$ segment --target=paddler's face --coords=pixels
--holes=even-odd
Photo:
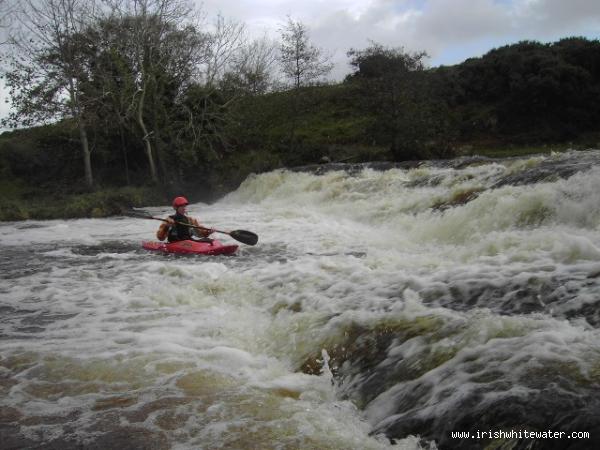
[[[183,206],[179,206],[176,210],[178,214],[185,215],[186,211],[187,205],[181,205]]]

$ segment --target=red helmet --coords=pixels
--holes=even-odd
[[[173,208],[176,209],[179,207],[188,205],[189,202],[188,201],[185,197],[180,196],[175,198],[172,203]]]

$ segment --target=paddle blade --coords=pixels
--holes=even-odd
[[[231,237],[242,243],[253,246],[258,242],[258,236],[254,233],[244,230],[234,230],[228,233]]]

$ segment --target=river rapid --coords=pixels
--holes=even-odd
[[[248,229],[260,235],[258,246],[241,246],[238,255],[213,257],[157,254],[140,249],[141,240],[152,239],[159,222],[125,217],[102,219],[15,222],[0,224],[0,448],[305,449],[600,448],[600,151],[572,152],[502,160],[471,158],[401,167],[335,166],[313,171],[278,171],[249,177],[239,189],[213,205],[191,204],[188,211],[203,223],[221,229]],[[590,432],[589,439],[554,439],[514,437],[452,438],[451,432],[501,431]],[[147,208],[152,215],[167,216],[170,208]]]

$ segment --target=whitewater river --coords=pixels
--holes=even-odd
[[[377,170],[357,165],[317,173],[280,171],[249,177],[237,191],[213,205],[193,204],[188,210],[203,223],[217,228],[251,230],[261,237],[256,247],[243,246],[233,257],[172,256],[143,251],[140,242],[152,238],[159,222],[125,217],[98,219],[1,223],[0,233],[0,448],[254,449],[515,448],[600,448],[600,151],[587,151],[505,160],[467,159]],[[580,439],[452,438],[451,432],[501,431],[590,432]],[[170,208],[147,208],[151,214],[166,216]]]

